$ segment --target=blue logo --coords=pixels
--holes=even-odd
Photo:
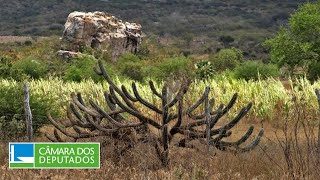
[[[29,164],[33,166],[35,158],[34,157],[34,144],[32,143],[10,143],[9,146],[9,159],[10,165],[17,164]]]

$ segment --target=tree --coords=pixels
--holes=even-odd
[[[266,41],[265,44],[271,48],[271,60],[276,63],[280,66],[284,66],[288,67],[292,73],[296,66],[309,66],[315,63],[320,61],[320,1],[319,1],[315,3],[307,3],[300,7],[297,12],[293,14],[289,20],[289,24],[288,27],[281,27],[279,31],[275,37]]]
[[[216,54],[211,57],[210,56],[210,61],[211,61],[214,67],[217,71],[223,71],[227,69],[231,69],[230,70],[234,69],[237,65],[241,63],[243,59],[243,54],[241,50],[235,48],[231,48],[229,49],[223,49],[221,50]]]
[[[223,43],[224,45],[224,47],[228,47],[231,45],[229,44],[233,42],[236,40],[232,37],[227,35],[228,36],[221,36],[219,37],[219,41]]]

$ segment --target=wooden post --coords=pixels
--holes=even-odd
[[[24,107],[25,115],[26,125],[28,141],[31,142],[33,137],[33,133],[32,120],[32,115],[30,106],[29,101],[30,100],[29,93],[29,88],[27,83],[25,83],[24,86]]]
[[[319,118],[318,131],[318,145],[317,149],[318,153],[318,160],[320,163],[320,120]],[[320,93],[319,89],[316,89],[315,91],[317,98],[319,106],[319,113],[320,111]]]

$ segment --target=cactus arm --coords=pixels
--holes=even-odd
[[[261,139],[262,138],[264,133],[264,129],[261,129],[258,134],[252,142],[244,147],[242,147],[238,146],[245,142],[248,137],[250,136],[248,132],[250,132],[251,128],[250,128],[246,134],[244,136],[246,137],[243,137],[239,140],[235,142],[227,142],[221,141],[218,148],[224,151],[229,151],[237,153],[242,153],[247,152],[252,150],[260,143]],[[252,132],[251,133],[252,135]]]
[[[120,108],[124,110],[130,114],[136,117],[141,121],[145,123],[147,123],[158,129],[162,129],[161,128],[160,124],[159,124],[151,119],[144,116],[139,112],[134,110],[129,107],[126,106],[119,100],[115,94],[115,93],[111,87],[111,92],[110,92],[112,97],[120,107]]]
[[[226,137],[227,130],[226,129],[222,129],[219,133],[219,135],[215,138],[211,140],[209,140],[209,145],[215,145],[221,141],[224,137]]]
[[[144,122],[132,123],[124,124],[119,122],[114,119],[107,113],[100,108],[97,104],[92,101],[94,100],[89,100],[89,102],[93,108],[99,112],[104,118],[106,118],[113,124],[119,128],[136,127],[141,125],[145,123]]]
[[[223,112],[223,116],[225,114],[232,108],[236,101],[238,97],[238,95],[239,94],[235,93],[228,104],[227,105],[224,109]]]
[[[132,83],[132,88],[135,96],[139,102],[148,108],[154,111],[159,114],[162,114],[162,111],[155,106],[148,102],[142,98],[138,91],[135,83]]]
[[[184,85],[182,85],[182,86],[179,90],[179,91],[175,97],[171,102],[166,105],[167,106],[170,108],[176,104],[180,99],[182,99],[187,92],[189,88],[190,84],[189,80],[188,82],[184,83]]]
[[[122,91],[128,99],[134,102],[135,102],[139,101],[134,97],[131,95],[130,94],[127,89],[126,89],[124,85],[121,86]]]
[[[78,135],[71,133],[68,132],[63,128],[52,118],[50,114],[47,114],[47,116],[49,120],[55,127],[56,128],[62,133],[67,136],[70,137],[77,139],[82,138],[86,138],[98,136],[101,134],[87,134],[89,133],[83,134],[78,134]]]
[[[176,124],[171,128],[170,133],[171,136],[170,141],[171,141],[173,136],[177,133],[178,133],[177,129],[181,126],[182,122],[183,114],[183,99],[180,99],[178,103],[178,116]]]
[[[208,88],[207,86],[203,94],[199,100],[193,105],[189,108],[188,109],[187,111],[188,115],[191,115],[193,111],[201,105],[205,100],[205,98],[207,98],[209,94],[210,90],[209,86]]]
[[[85,122],[87,123],[85,123],[79,120],[74,120],[70,111],[72,110],[68,110],[67,112],[67,116],[69,120],[73,125],[77,125],[83,128],[93,128],[93,125],[89,123]]]
[[[57,131],[58,130],[54,129],[54,135],[57,141],[60,142],[65,142],[60,136]]]
[[[86,106],[82,97],[81,93],[77,93],[77,98],[82,105]]]
[[[67,110],[71,113],[72,112],[78,120],[79,121],[82,123],[85,123],[86,122],[84,118],[83,120],[83,118],[79,111],[78,111],[73,103],[70,103],[69,107],[71,108],[69,110]],[[70,112],[70,110],[72,111]]]
[[[235,126],[248,112],[251,108],[252,107],[252,103],[249,103],[246,107],[242,108],[242,109],[236,117],[224,126],[220,128],[212,130],[211,133],[213,135],[217,134],[223,129],[229,130]]]
[[[88,120],[94,127],[100,131],[102,131],[104,133],[110,134],[115,132],[119,130],[118,128],[112,129],[107,129],[101,126],[95,122],[90,118],[88,118]]]
[[[88,108],[79,102],[76,95],[73,93],[72,92],[72,96],[71,94],[74,103],[82,110],[84,111],[92,116],[102,117],[101,116],[99,113]]]
[[[59,142],[57,140],[51,137],[51,136],[46,133],[45,134],[46,138],[50,140],[52,142]]]
[[[150,80],[149,83],[150,88],[154,95],[155,94],[157,97],[162,98],[162,96],[157,90],[155,87],[154,83],[152,83],[154,82]]]

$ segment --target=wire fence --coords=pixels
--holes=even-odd
[[[29,87],[27,83],[24,84],[23,108],[24,112],[23,114],[15,113],[1,113],[0,116],[0,140],[3,141],[7,140],[20,139],[26,137],[29,142],[33,140],[34,128],[36,131],[46,122],[42,119],[46,118],[46,116],[36,114],[32,115],[30,104]],[[35,120],[33,123],[33,119]]]
[[[0,114],[0,141],[26,141],[28,140],[27,135],[27,124],[25,118],[26,118],[25,114],[17,114],[7,113],[5,114]],[[49,123],[49,121],[47,121],[47,117],[43,115],[32,115],[33,120],[32,124],[32,128],[34,128],[36,134],[38,133],[38,129],[44,125]]]
[[[1,114],[0,112],[0,118],[3,117],[15,117],[24,118],[25,116],[25,114],[13,113],[7,113]],[[33,114],[31,115],[35,118],[47,118],[47,116],[43,115],[37,115]]]

